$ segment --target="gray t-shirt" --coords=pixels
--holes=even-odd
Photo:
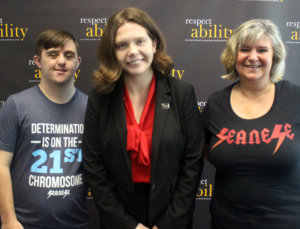
[[[42,228],[58,228],[62,229],[87,228],[88,220],[88,213],[86,205],[87,186],[82,167],[82,155],[81,146],[82,140],[84,116],[87,102],[87,96],[78,90],[70,101],[65,104],[57,104],[48,100],[41,91],[37,85],[24,91],[10,96],[0,110],[0,149],[10,152],[14,154],[11,166],[11,171],[15,208],[18,220],[22,223],[25,229]]]

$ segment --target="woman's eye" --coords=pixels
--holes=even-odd
[[[125,44],[121,43],[122,44],[117,44],[116,47],[118,49],[123,49],[127,46]]]
[[[143,40],[139,40],[136,42],[140,45],[144,44],[146,42]]]
[[[268,52],[268,50],[266,49],[261,49],[257,51],[261,53]]]
[[[241,48],[240,51],[241,52],[246,52],[250,49],[245,48]]]

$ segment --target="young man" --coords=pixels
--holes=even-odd
[[[86,206],[87,187],[82,170],[81,138],[83,133],[83,121],[88,97],[74,87],[74,75],[79,66],[81,59],[78,55],[78,44],[72,34],[64,31],[50,29],[41,33],[36,40],[36,54],[33,59],[41,71],[41,80],[39,84],[19,93],[10,96],[0,110],[0,212],[2,224],[2,228],[21,229],[35,229],[39,228],[48,229],[82,229],[88,227],[88,212]]]

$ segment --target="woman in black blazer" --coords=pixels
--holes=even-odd
[[[107,24],[100,43],[98,54],[99,69],[92,74],[96,87],[90,95],[86,113],[84,138],[83,143],[83,163],[96,205],[100,214],[102,225],[105,229],[191,229],[195,199],[195,195],[202,170],[203,129],[193,87],[189,84],[168,76],[173,67],[172,59],[166,54],[166,47],[164,37],[155,23],[144,11],[134,8],[127,8],[112,16]]]

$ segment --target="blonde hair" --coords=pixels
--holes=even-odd
[[[166,50],[166,46],[164,37],[160,30],[156,24],[150,16],[145,12],[137,8],[127,8],[117,13],[110,18],[104,30],[102,38],[99,44],[98,53],[98,61],[99,67],[93,72],[92,77],[95,84],[99,91],[106,93],[110,92],[113,90],[116,83],[121,77],[123,70],[116,57],[115,52],[116,49],[115,44],[115,38],[118,28],[127,22],[133,22],[143,26],[152,40],[157,42],[156,51],[153,58],[152,67],[157,71],[161,72],[165,74],[169,74],[174,66],[172,59],[167,55]]]
[[[245,22],[235,29],[230,37],[227,42],[226,46],[221,55],[221,62],[224,66],[227,74],[223,75],[222,78],[234,81],[238,78],[238,74],[235,68],[238,50],[245,42],[250,42],[251,45],[262,39],[264,36],[270,39],[272,45],[273,51],[273,62],[270,75],[271,80],[275,82],[281,80],[284,74],[285,68],[286,49],[277,26],[270,20],[260,19],[254,19]]]

